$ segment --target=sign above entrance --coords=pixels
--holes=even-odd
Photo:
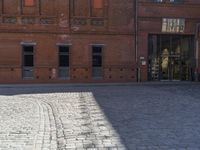
[[[183,33],[185,29],[185,19],[181,19],[163,18],[162,21],[162,32],[177,33]]]

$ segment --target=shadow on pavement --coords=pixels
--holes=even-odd
[[[52,93],[75,92],[92,92],[97,103],[109,122],[120,137],[123,145],[128,149],[132,150],[137,149],[157,149],[184,148],[186,147],[200,148],[199,139],[200,141],[200,116],[199,118],[200,110],[200,95],[198,91],[200,91],[200,85],[160,85],[134,85],[127,85],[125,86],[85,86],[81,87],[55,86],[52,87],[48,86],[43,86],[39,87],[35,86],[10,87],[0,88],[0,95],[9,96],[24,94]]]

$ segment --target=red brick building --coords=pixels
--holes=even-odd
[[[195,75],[199,68],[198,24],[200,21],[200,2],[193,0],[116,0],[0,0],[0,83],[57,83],[80,82],[119,82],[156,80],[195,80]]]
[[[133,0],[1,0],[0,5],[0,82],[10,83],[43,82],[103,82],[126,81],[135,81],[135,62],[134,39],[134,21]]]
[[[139,0],[137,10],[137,44],[137,56],[138,66],[142,81],[147,80],[153,81],[160,80],[168,80],[189,81],[197,79],[198,75],[196,74],[200,71],[199,62],[199,37],[200,9],[200,1],[194,0]]]

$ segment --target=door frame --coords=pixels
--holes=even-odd
[[[149,41],[148,47],[148,51],[149,61],[148,59],[149,65],[148,74],[148,78],[150,81],[154,81],[152,78],[151,61],[152,59],[151,54],[152,54],[150,50],[150,43],[151,39],[150,36],[156,36],[160,43],[160,45],[159,46],[157,42],[157,52],[159,56],[156,57],[159,58],[159,68],[158,81],[192,81],[194,72],[193,68],[195,68],[194,63],[196,62],[192,63],[191,67],[191,70],[189,70],[189,75],[188,79],[184,80],[183,79],[183,66],[184,68],[183,64],[182,51],[181,51],[180,52],[179,56],[176,56],[176,54],[172,54],[172,43],[173,37],[177,36],[180,40],[185,36],[186,37],[188,37],[189,44],[189,48],[193,50],[194,51],[189,52],[189,57],[192,57],[189,59],[195,58],[195,48],[194,35],[188,34],[190,35],[174,34],[156,34],[152,33],[148,35],[148,43]],[[169,51],[169,60],[168,64],[169,70],[169,76],[167,80],[163,79],[161,70],[161,66],[162,60],[161,62],[162,57],[161,52],[162,54],[162,41],[161,43],[162,36],[169,36],[170,40]],[[173,65],[172,63],[173,59],[177,59],[175,58],[179,58],[179,79],[174,79],[173,76],[173,71],[172,69]],[[183,47],[182,46],[182,41],[179,42],[181,42],[180,47]]]

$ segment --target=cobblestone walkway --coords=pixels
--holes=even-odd
[[[5,150],[9,149],[18,150],[24,149],[25,150],[31,150],[36,149],[34,150],[46,149],[57,150],[56,130],[55,121],[53,123],[53,113],[47,104],[37,100],[33,100],[28,97],[4,97],[0,96],[1,101],[0,112],[0,149]]]
[[[0,105],[0,149],[5,150],[10,149],[17,150],[24,149],[28,150],[32,150],[33,148],[36,144],[38,132],[38,128],[40,124],[40,120],[39,119],[41,114],[39,112],[39,106],[34,102],[30,101],[26,101],[22,99],[15,99],[12,97],[2,97],[1,95],[0,100],[1,98]]]
[[[92,93],[86,92],[80,92],[78,93],[60,93],[37,95],[32,96],[32,99],[36,99],[41,101],[43,105],[46,105],[46,111],[49,115],[44,118],[47,118],[53,114],[53,116],[50,121],[46,122],[47,125],[52,122],[52,124],[56,124],[56,129],[57,149],[61,150],[68,149],[89,149],[89,148],[93,149],[97,148],[102,149],[113,149],[111,148],[126,149],[121,143],[119,135],[115,131],[109,123],[95,100]],[[53,97],[50,100],[49,97]],[[53,112],[50,115],[49,112]]]
[[[82,87],[54,86],[50,87],[46,86],[24,87],[17,86],[12,88],[0,87],[0,150],[127,150],[200,150],[200,85],[196,84],[187,84],[185,85],[140,85],[118,86],[96,86]]]
[[[81,92],[77,93],[58,93],[50,94],[52,93],[44,94],[20,95],[12,97],[0,96],[1,102],[1,109],[0,113],[1,121],[0,149],[27,150],[49,150],[88,149],[125,149],[125,146],[121,143],[121,139],[109,123],[91,93]]]

